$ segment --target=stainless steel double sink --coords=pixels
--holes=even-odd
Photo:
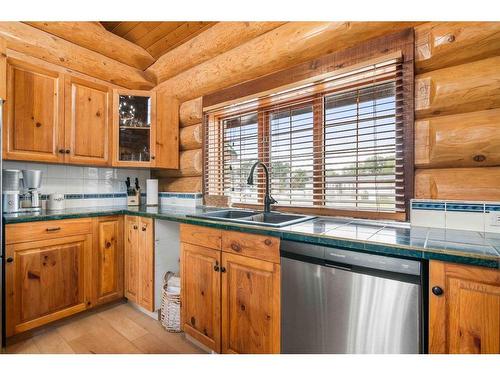
[[[192,215],[186,215],[193,218],[208,219],[245,224],[250,224],[274,227],[281,227],[298,223],[315,218],[312,216],[289,214],[284,214],[276,212],[250,211],[242,210],[221,210],[219,211],[213,211]]]

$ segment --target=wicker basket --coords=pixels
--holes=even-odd
[[[171,272],[167,272],[164,279],[164,284],[162,293],[161,312],[161,322],[167,331],[172,332],[181,332],[180,321],[180,280],[179,276]]]

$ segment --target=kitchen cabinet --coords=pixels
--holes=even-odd
[[[222,353],[248,353],[257,354],[280,353],[280,264],[228,253],[222,253],[222,265],[221,269],[222,283]]]
[[[5,100],[7,91],[6,76],[7,65],[6,50],[6,44],[5,40],[0,38],[0,99],[1,99]]]
[[[122,298],[124,294],[124,274],[123,223],[123,216],[97,217],[94,222],[93,269],[93,285],[94,289],[93,296],[93,304],[98,305]]]
[[[112,91],[108,86],[95,83],[68,75],[65,79],[65,125],[64,132],[65,136],[64,147],[64,162],[74,164],[109,165],[111,160],[111,111]]]
[[[153,219],[149,218],[130,216],[125,216],[125,297],[135,303],[150,311],[154,311],[154,236]]]
[[[273,237],[228,231],[184,224],[181,227],[181,304],[182,326],[184,331],[214,351],[225,353],[280,353],[280,289],[279,240]]]
[[[435,261],[431,261],[429,275],[429,353],[442,354],[446,353],[459,354],[500,353],[500,270]]]
[[[64,143],[64,79],[61,73],[38,67],[13,59],[8,59],[7,70],[7,89],[6,106],[4,116],[3,141],[3,158],[11,160],[22,160],[46,162],[63,162],[65,153],[59,153],[61,147]]]
[[[6,256],[6,329],[8,337],[74,314],[91,307],[92,277],[92,230],[91,219],[79,219],[7,225],[5,230],[6,236],[5,252]],[[33,236],[29,235],[33,227]]]
[[[113,99],[113,166],[140,167],[150,167],[154,166],[156,146],[156,93],[151,91],[129,90],[114,90]]]
[[[220,302],[221,304],[220,275],[219,270],[221,259],[221,255],[220,250],[216,250],[187,243],[182,243],[181,248],[181,277],[182,307],[181,311],[182,317],[182,329],[187,333],[206,346],[219,353],[220,349],[221,328],[220,324]]]

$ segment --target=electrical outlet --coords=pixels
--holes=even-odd
[[[490,225],[493,226],[500,226],[500,212],[490,212],[489,216],[490,220]]]

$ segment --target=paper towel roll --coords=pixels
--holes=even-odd
[[[158,205],[158,180],[156,179],[147,179],[146,182],[146,204],[149,206],[153,206]]]

